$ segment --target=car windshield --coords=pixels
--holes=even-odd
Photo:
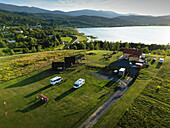
[[[77,84],[73,85],[76,86],[80,86]]]

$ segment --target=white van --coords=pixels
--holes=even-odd
[[[80,79],[76,81],[73,87],[74,88],[78,88],[82,86],[84,83],[85,85],[85,79],[80,78]]]
[[[118,75],[120,76],[124,76],[125,72],[126,69],[124,68],[120,68],[119,71]]]
[[[50,78],[50,83],[51,85],[55,85],[55,84],[60,82],[64,79],[58,76],[57,76],[55,77],[51,79]]]
[[[163,63],[164,59],[165,58],[160,58],[159,61],[159,63]]]

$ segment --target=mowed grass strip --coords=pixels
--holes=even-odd
[[[97,123],[93,126],[96,128],[100,127],[101,128],[105,128],[114,127],[119,120],[126,111],[129,106],[130,106],[133,101],[142,91],[147,85],[154,76],[158,73],[159,70],[160,69],[155,67],[158,65],[158,61],[159,57],[158,56],[154,56],[157,57],[157,61],[151,65],[150,66],[149,68],[142,69],[140,70],[140,74],[136,80],[122,97],[106,112],[101,119],[99,119]]]
[[[79,65],[81,66],[71,67],[74,69],[68,70],[63,71],[58,74],[55,72],[51,71],[50,67],[41,70],[35,73],[31,73],[26,77],[20,78],[6,82],[0,85],[1,86],[0,95],[1,102],[0,109],[0,127],[4,127],[8,128],[11,127],[16,128],[21,127],[19,128],[26,127],[49,127],[54,128],[59,127],[66,128],[70,127],[77,121],[90,109],[100,100],[100,97],[109,91],[109,87],[102,88],[109,80],[102,80],[97,78],[93,73],[98,71],[87,69],[83,67],[85,65]],[[50,82],[49,80],[56,76],[60,76],[64,78],[63,82],[50,87]],[[85,85],[78,89],[73,89],[74,82],[80,78],[84,78],[86,81]],[[44,104],[35,99],[41,92],[50,99],[48,103]],[[3,116],[5,112],[8,112],[7,116]],[[3,102],[7,102],[6,106],[3,105]],[[46,74],[46,77],[43,76]]]

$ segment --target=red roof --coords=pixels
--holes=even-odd
[[[131,54],[135,56],[139,56],[143,54],[141,53],[144,51],[137,49],[124,49],[123,53]]]

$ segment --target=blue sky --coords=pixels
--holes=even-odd
[[[32,6],[50,10],[56,10],[69,11],[85,9],[102,10],[113,11],[124,14],[131,13],[146,15],[152,15],[156,16],[163,15],[170,15],[170,9],[169,5],[170,1],[168,0],[0,0],[0,3],[3,3],[28,6]]]

